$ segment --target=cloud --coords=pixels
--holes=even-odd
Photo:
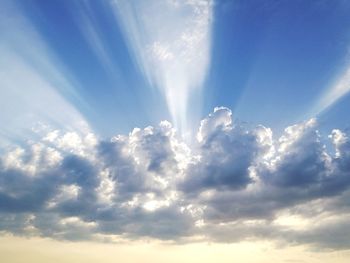
[[[199,150],[199,154],[196,160],[189,165],[186,178],[182,184],[184,190],[191,193],[207,189],[238,189],[246,187],[252,180],[249,169],[253,162],[256,156],[263,147],[259,146],[258,136],[256,130],[248,131],[238,125],[232,125],[231,112],[228,108],[215,108],[213,113],[206,119],[202,120],[197,137],[200,143]]]
[[[350,144],[349,133],[335,129],[328,137],[322,137],[317,130],[317,120],[313,119],[287,127],[279,138],[275,138],[271,129],[261,125],[252,128],[233,120],[230,108],[218,107],[202,121],[198,129],[197,140],[189,146],[183,141],[169,122],[163,121],[156,127],[136,128],[127,135],[118,135],[108,140],[102,139],[87,131],[68,132],[57,130],[49,131],[36,141],[28,141],[27,146],[15,146],[5,150],[0,162],[0,230],[20,235],[40,235],[58,239],[81,240],[102,240],[150,238],[180,242],[194,242],[200,240],[223,242],[236,242],[248,239],[268,239],[284,244],[306,244],[320,248],[339,249],[350,248],[349,235],[345,230],[350,213],[349,195],[350,191]],[[325,140],[330,140],[335,149],[328,150],[325,146]]]
[[[309,185],[314,185],[324,179],[327,174],[327,162],[331,159],[325,150],[325,146],[321,143],[320,136],[315,128],[316,124],[315,118],[308,121],[297,125],[290,126],[286,129],[284,135],[278,140],[277,149],[278,154],[270,163],[272,164],[267,171],[264,179],[270,181],[269,183],[284,187],[306,187]]]

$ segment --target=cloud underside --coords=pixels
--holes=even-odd
[[[30,141],[26,146],[14,147],[3,154],[0,163],[0,231],[19,235],[52,237],[56,239],[112,241],[122,239],[152,238],[180,242],[208,241],[221,242],[236,242],[246,240],[271,240],[287,244],[306,244],[322,248],[339,249],[350,249],[350,140],[348,134],[336,129],[328,136],[321,136],[317,130],[317,121],[313,119],[286,128],[281,137],[275,138],[271,129],[261,126],[250,128],[232,121],[231,110],[222,107],[217,109],[201,122],[195,141],[190,146],[179,138],[169,122],[161,122],[158,127],[137,128],[127,135],[119,135],[107,140],[98,139],[93,133],[66,132],[58,130],[50,130],[37,141]]]

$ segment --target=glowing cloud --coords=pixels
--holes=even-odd
[[[165,1],[150,0],[152,1],[113,1],[112,5],[117,20],[123,27],[127,41],[137,63],[152,86],[158,87],[164,95],[173,121],[176,127],[183,132],[187,132],[188,124],[188,106],[190,98],[199,91],[205,76],[210,58],[209,57],[212,10],[213,4],[211,0]],[[194,108],[200,105],[191,105],[191,114],[195,112]],[[200,104],[199,100],[195,104]]]

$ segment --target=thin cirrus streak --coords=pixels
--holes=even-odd
[[[177,1],[157,1],[153,0],[148,2],[124,1],[115,1],[111,3],[117,22],[121,24],[124,30],[125,36],[135,60],[151,85],[157,87],[163,94],[174,124],[183,134],[189,132],[189,119],[190,115],[195,113],[195,109],[199,107],[200,101],[191,102],[191,112],[189,112],[189,104],[195,93],[200,96],[200,90],[210,61],[211,23],[213,3],[209,0]]]

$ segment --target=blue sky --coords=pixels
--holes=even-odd
[[[216,106],[225,106],[233,109],[235,118],[256,124],[262,123],[280,129],[289,124],[318,115],[328,121],[325,126],[334,124],[339,128],[346,128],[349,124],[342,115],[348,111],[349,100],[345,93],[325,110],[318,103],[322,96],[334,87],[336,83],[346,72],[348,67],[350,34],[349,4],[345,1],[318,1],[313,3],[301,1],[216,1],[210,8],[207,37],[203,40],[207,42],[206,66],[197,78],[201,87],[187,98],[179,98],[176,104],[183,100],[187,100],[186,118],[196,123]],[[155,87],[165,85],[149,80],[145,67],[152,67],[150,62],[144,62],[142,66],[138,60],[148,47],[137,47],[132,43],[130,29],[126,29],[122,20],[136,20],[124,11],[124,19],[115,18],[118,7],[106,1],[99,2],[83,1],[36,1],[4,2],[3,29],[7,33],[22,29],[5,15],[15,13],[25,19],[27,25],[33,28],[47,48],[53,58],[56,69],[60,67],[69,73],[69,80],[76,96],[67,93],[63,95],[99,134],[106,137],[119,132],[126,132],[134,127],[142,127],[155,124],[164,119],[174,121],[162,88]],[[136,29],[152,36],[149,40],[138,40],[145,42],[157,38],[165,40],[174,36],[158,36],[140,24]],[[150,11],[143,7],[141,2],[136,1],[133,5],[136,9],[136,15],[147,16]],[[14,45],[24,45],[19,52],[13,45],[13,51],[21,56],[25,47],[25,43],[15,43]],[[32,59],[23,54],[23,58],[30,64]],[[10,42],[5,33],[2,41]],[[196,66],[204,63],[196,60]],[[63,89],[56,84],[55,90]],[[162,16],[154,14],[152,19]],[[174,14],[173,21],[180,14]],[[12,43],[22,41],[16,38]],[[40,67],[39,74],[45,74]],[[40,51],[34,56],[40,56]],[[178,84],[179,91],[182,84]]]
[[[31,237],[47,237],[54,240],[104,242],[116,243],[148,240],[184,244],[200,242],[233,243],[249,241],[300,246],[304,249],[349,250],[350,186],[350,2],[339,0],[302,1],[198,0],[107,0],[103,1],[39,0],[16,1],[2,0],[0,7],[0,239],[9,234]]]
[[[215,16],[213,39],[212,61],[212,69],[208,77],[208,88],[212,88],[214,95],[210,105],[221,104],[234,108],[238,117],[246,120],[273,125],[284,125],[307,118],[314,114],[319,114],[322,109],[311,109],[323,92],[331,87],[335,79],[348,67],[349,26],[350,20],[348,15],[349,5],[344,1],[336,1],[332,4],[328,1],[317,1],[313,2],[299,1],[225,1],[217,6]],[[336,110],[337,105],[332,105],[332,110]]]

